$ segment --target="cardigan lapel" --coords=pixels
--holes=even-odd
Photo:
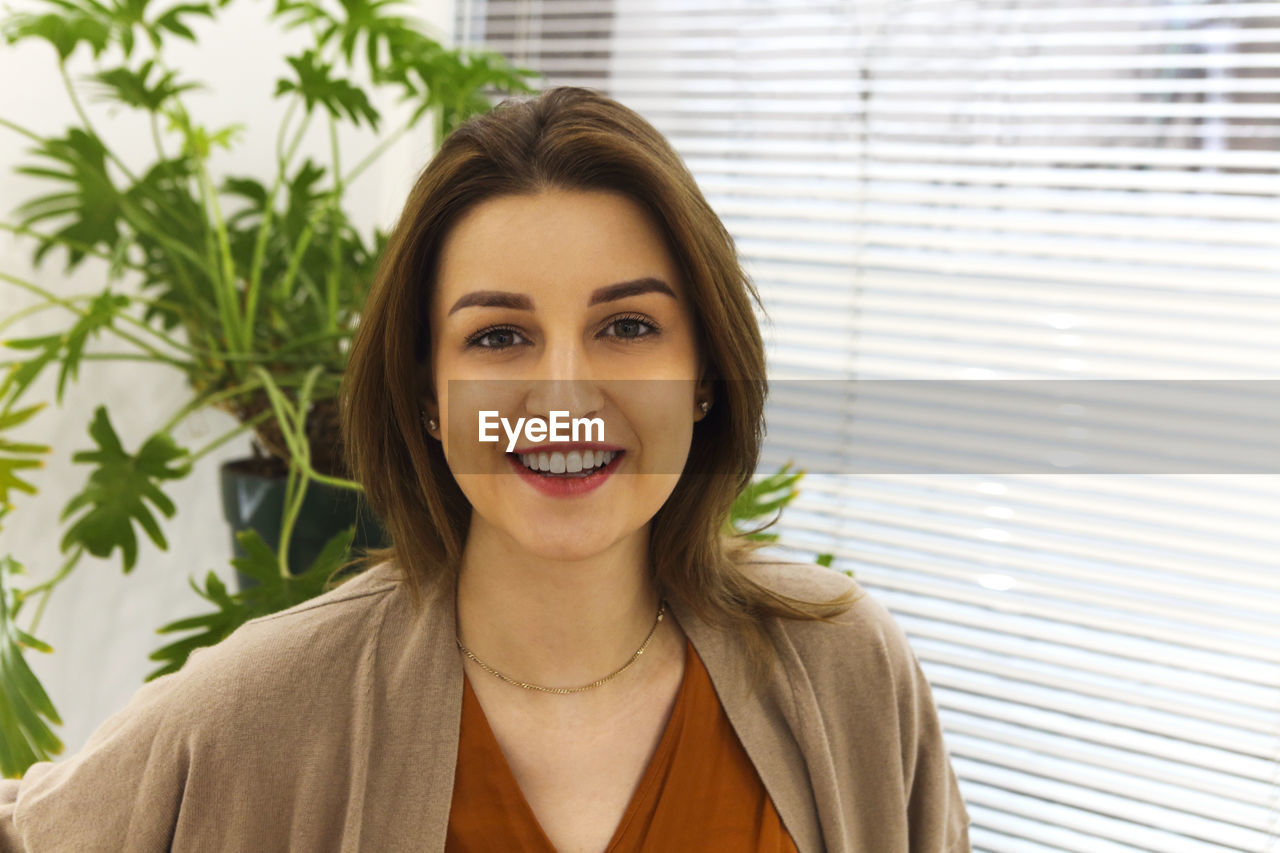
[[[422,610],[415,615],[406,595],[399,595],[383,622],[378,654],[368,790],[369,811],[381,816],[370,836],[399,839],[394,849],[444,851],[458,750],[463,690],[463,665],[455,643],[456,612],[453,596],[427,594]],[[723,631],[702,621],[677,597],[668,597],[669,606],[703,663],[731,725],[755,767],[783,823],[801,853],[824,850],[818,812],[805,759],[807,746],[795,740],[813,728],[800,719],[788,666],[779,666],[763,695],[751,691],[746,660],[740,645]]]
[[[780,666],[775,672],[764,695],[753,694],[750,687],[747,662],[741,646],[723,631],[702,621],[677,597],[668,596],[668,602],[677,620],[702,660],[732,727],[754,765],[784,825],[801,853],[824,850],[816,805],[802,747],[791,733],[807,731],[809,727],[801,724],[786,666]]]
[[[374,839],[395,840],[384,850],[441,853],[445,848],[458,751],[463,689],[463,667],[456,643],[454,597],[426,592],[421,610],[415,612],[407,594],[401,589],[384,620],[378,650],[373,743],[369,758],[371,766],[366,810],[379,815],[358,849],[372,849]]]

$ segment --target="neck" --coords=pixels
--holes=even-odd
[[[507,676],[547,687],[575,687],[609,675],[630,660],[654,626],[660,600],[648,566],[648,531],[645,527],[601,553],[583,560],[563,561],[532,556],[474,518],[464,550],[457,588],[458,635],[462,643],[484,662]],[[651,649],[658,641],[659,630],[650,644]]]

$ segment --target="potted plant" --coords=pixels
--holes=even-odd
[[[197,591],[216,606],[212,613],[164,625],[160,631],[188,634],[151,655],[162,664],[148,678],[179,669],[192,649],[219,641],[246,620],[318,595],[360,537],[381,540],[375,521],[356,518],[353,499],[360,486],[347,478],[338,440],[336,400],[351,335],[387,236],[376,227],[368,240],[356,231],[343,207],[348,188],[416,123],[431,120],[435,145],[458,123],[491,107],[493,94],[533,92],[533,72],[512,67],[494,53],[445,49],[417,21],[395,14],[395,0],[279,0],[267,16],[281,28],[309,31],[306,48],[283,58],[281,75],[270,83],[284,111],[277,128],[274,175],[214,174],[219,152],[234,150],[242,126],[205,127],[188,107],[186,93],[203,87],[166,62],[166,47],[176,39],[196,40],[192,28],[202,17],[216,22],[229,0],[151,8],[147,0],[38,0],[38,9],[9,15],[0,24],[8,42],[37,41],[51,46],[79,124],[56,136],[43,136],[0,116],[0,128],[28,138],[30,159],[15,171],[47,181],[50,191],[20,205],[0,228],[33,241],[36,267],[56,250],[65,252],[68,272],[90,257],[107,261],[106,286],[93,294],[59,294],[0,269],[0,287],[17,287],[44,300],[32,308],[0,316],[0,331],[28,313],[55,306],[72,318],[64,333],[3,341],[14,357],[0,376],[0,525],[5,522],[17,493],[37,491],[26,477],[52,448],[11,438],[46,405],[23,397],[44,370],[58,368],[57,403],[85,358],[143,359],[179,370],[192,397],[130,452],[100,406],[88,427],[95,448],[74,453],[72,460],[92,466],[83,488],[64,506],[61,568],[40,584],[17,588],[23,567],[13,555],[0,554],[0,773],[10,777],[62,750],[50,727],[61,720],[22,656],[27,649],[50,651],[35,635],[48,597],[86,554],[109,559],[118,549],[125,574],[136,565],[139,530],[161,549],[169,547],[154,512],[170,518],[176,510],[164,488],[191,473],[198,459],[237,436],[250,432],[254,456],[222,467],[224,504],[233,529],[240,590],[230,592],[212,571]],[[95,126],[81,95],[86,86],[104,100],[142,113],[149,122],[156,153],[145,168],[130,168]],[[178,446],[171,431],[189,415],[208,406],[234,415],[239,425],[197,449]],[[338,144],[339,124],[377,131],[378,141],[350,166]],[[316,117],[328,124],[329,161],[297,157],[303,137]],[[396,129],[384,129],[378,95],[397,95],[413,114]],[[266,492],[265,511],[252,514],[235,499],[248,485]],[[92,55],[94,72],[74,83],[68,63],[76,53]],[[89,353],[98,338],[118,344],[110,354]]]

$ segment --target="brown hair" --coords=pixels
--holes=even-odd
[[[751,579],[740,566],[764,543],[735,534],[727,527],[731,504],[755,473],[763,434],[763,411],[767,388],[763,342],[752,304],[762,307],[756,289],[740,266],[734,241],[707,202],[680,157],[661,134],[634,111],[592,89],[558,86],[532,98],[512,98],[455,128],[418,178],[384,253],[351,346],[341,392],[341,422],[346,464],[391,538],[391,547],[370,550],[357,561],[367,567],[390,559],[401,571],[417,604],[424,587],[452,593],[469,524],[471,507],[451,474],[440,444],[423,432],[419,404],[429,392],[429,304],[442,240],[461,214],[485,199],[554,189],[621,192],[643,205],[662,232],[690,293],[702,353],[714,383],[715,406],[695,427],[688,464],[668,500],[652,519],[649,551],[655,580],[664,594],[681,598],[702,620],[732,629],[743,641],[757,679],[772,665],[771,647],[762,621],[769,616],[828,621],[857,600],[852,590],[829,602],[807,602],[778,593]]]

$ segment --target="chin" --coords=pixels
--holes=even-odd
[[[529,534],[519,536],[517,540],[525,551],[532,556],[542,559],[566,562],[574,562],[588,559],[599,554],[608,548],[610,544],[603,540],[583,541],[581,536],[570,533],[563,536],[552,536]]]

